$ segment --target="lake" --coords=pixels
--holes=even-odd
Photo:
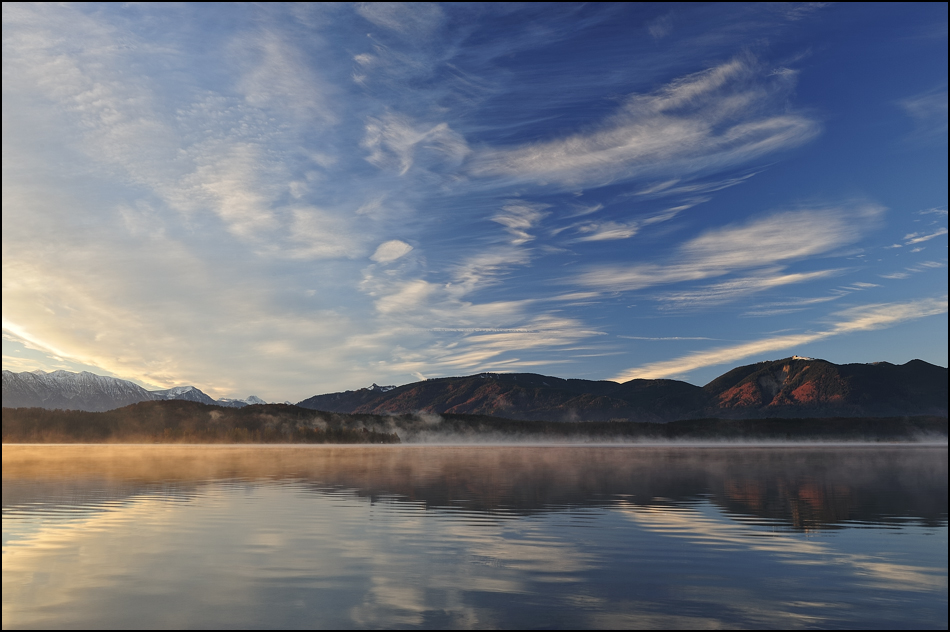
[[[3,445],[3,628],[719,628],[948,628],[947,445],[715,447],[685,446],[245,446],[9,445]]]

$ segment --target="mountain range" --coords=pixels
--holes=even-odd
[[[130,381],[86,372],[75,373],[62,370],[51,372],[38,371],[15,373],[3,369],[2,374],[2,407],[17,408],[30,407],[101,412],[144,401],[163,400],[182,400],[229,407],[242,407],[251,404],[264,404],[263,400],[252,395],[246,399],[214,399],[192,385],[154,391],[149,391]]]
[[[694,418],[734,418],[863,417],[918,415],[948,415],[948,370],[916,359],[899,366],[887,362],[837,365],[820,359],[794,357],[737,367],[701,387],[680,381],[663,379],[635,379],[624,383],[559,378],[527,373],[517,374],[482,373],[474,376],[431,379],[393,388],[375,387],[315,396],[299,402],[298,406],[331,412],[377,414],[413,412],[484,415],[526,420],[563,421],[605,421],[616,420],[662,422]]]
[[[916,359],[899,366],[887,362],[837,365],[821,359],[794,357],[736,367],[702,387],[671,379],[637,379],[622,383],[560,378],[527,373],[510,374],[486,373],[471,376],[438,378],[397,386],[378,386],[313,396],[296,404],[300,407],[330,412],[368,414],[435,413],[483,415],[520,420],[559,421],[633,421],[660,422],[711,417],[731,419],[816,417],[873,417],[919,415],[948,416],[948,369]],[[254,395],[244,400],[212,398],[191,385],[152,392],[125,380],[92,374],[61,371],[13,373],[5,370],[3,374],[3,406],[103,411],[149,400],[183,400],[212,405],[235,407],[266,403]]]

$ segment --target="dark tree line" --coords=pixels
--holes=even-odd
[[[397,435],[345,424],[338,420],[327,421],[310,411],[284,405],[250,406],[238,409],[180,401],[159,401],[140,403],[107,412],[51,410],[39,408],[2,408],[2,438],[5,443],[30,442],[72,442],[95,443],[111,442],[208,443],[400,443]]]
[[[443,414],[395,415],[352,414],[317,411],[290,405],[274,404],[231,408],[184,401],[150,401],[106,412],[65,411],[36,408],[3,408],[2,430],[3,442],[244,443],[400,443],[400,437],[407,441],[500,440],[610,441],[621,440],[766,441],[785,440],[864,441],[900,441],[948,437],[947,417],[896,417],[761,419],[697,419],[660,423],[622,421],[568,422],[514,420],[482,415]]]

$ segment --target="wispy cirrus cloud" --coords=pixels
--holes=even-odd
[[[368,2],[366,3],[357,3],[356,8],[357,13],[375,25],[388,29],[408,37],[424,37],[436,30],[445,18],[443,10],[436,4],[408,2]]]
[[[658,41],[668,36],[672,30],[674,14],[672,12],[663,15],[650,21],[647,25],[647,30],[653,39]]]
[[[537,354],[544,354],[554,351],[559,351],[559,359],[555,360],[556,364],[570,363],[574,357],[570,346],[603,333],[587,327],[579,320],[553,315],[540,315],[526,318],[522,329],[504,330],[479,329],[458,334],[454,341],[440,341],[418,348],[411,352],[405,349],[397,350],[393,355],[391,369],[419,375],[430,370],[442,375],[453,375],[489,371],[512,371],[548,364],[552,360],[539,358]]]
[[[785,150],[821,165],[819,111],[835,121],[839,112],[812,91],[796,94],[796,75],[759,43],[788,30],[783,12],[755,5],[679,8],[668,21],[636,5],[234,5],[225,21],[211,5],[75,5],[6,3],[4,10],[3,316],[41,344],[65,354],[48,366],[89,366],[164,387],[189,382],[222,396],[255,394],[280,400],[422,374],[549,365],[618,352],[623,341],[600,334],[621,330],[666,296],[665,305],[718,304],[793,285],[802,296],[828,292],[833,267],[813,260],[837,254],[835,243],[857,247],[877,216],[847,205],[814,205],[779,220],[756,210],[827,193],[791,183],[799,167],[775,169]],[[683,308],[650,333],[675,339],[691,315]],[[893,230],[890,241],[923,238],[937,228],[923,222]],[[650,306],[621,306],[621,291],[650,288]],[[577,361],[583,374],[599,377],[618,365]],[[725,190],[743,184],[750,198]],[[868,263],[855,259],[843,277]],[[564,288],[565,275],[586,283]]]
[[[704,337],[672,336],[674,337],[656,337],[634,336],[618,335],[617,337],[622,339],[656,341],[672,341],[695,340],[717,340],[716,338]]]
[[[415,123],[405,116],[389,113],[379,118],[372,118],[367,122],[362,146],[370,152],[366,160],[375,166],[395,170],[401,175],[405,175],[413,165],[421,162],[425,166],[436,169],[457,167],[470,151],[464,138],[453,130],[444,122],[431,125],[424,125]]]
[[[388,263],[396,260],[404,256],[414,249],[412,246],[400,240],[389,240],[379,245],[370,259],[378,263]]]
[[[652,363],[625,371],[612,379],[622,382],[639,378],[653,379],[685,374],[696,369],[734,362],[753,356],[798,347],[832,337],[857,332],[886,328],[900,323],[945,313],[948,309],[948,300],[945,296],[940,298],[931,298],[905,302],[864,305],[837,312],[833,315],[836,320],[830,327],[822,331],[776,336],[731,346],[693,353],[678,358]]]
[[[234,41],[231,48],[241,61],[245,69],[237,85],[249,105],[273,111],[283,111],[309,125],[338,123],[340,115],[336,112],[339,93],[335,86],[321,77],[307,61],[304,53],[279,31],[265,29],[255,35],[243,37],[240,42]]]
[[[909,278],[913,274],[946,267],[946,263],[935,261],[924,261],[912,266],[906,267],[902,270],[879,275],[882,278],[894,280]]]
[[[526,232],[537,226],[546,215],[544,211],[550,205],[517,201],[510,201],[502,207],[501,211],[492,216],[492,221],[502,225],[513,238],[511,242],[514,245],[520,245],[533,240],[534,236]]]
[[[832,290],[830,295],[806,298],[792,298],[760,304],[742,313],[742,317],[767,317],[800,312],[822,304],[838,300],[854,292],[862,291],[880,287],[880,284],[864,282],[854,282],[849,285]]]
[[[71,149],[88,157],[85,168],[89,177],[119,181],[191,220],[202,224],[205,213],[218,219],[234,237],[253,242],[277,242],[293,236],[297,215],[284,202],[289,191],[297,198],[303,184],[298,170],[333,159],[308,152],[302,161],[298,135],[304,127],[310,136],[322,134],[338,122],[333,83],[319,74],[290,36],[274,30],[260,29],[218,42],[234,59],[225,76],[231,90],[208,91],[183,67],[189,42],[172,38],[160,46],[137,37],[74,7],[63,7],[55,11],[38,7],[18,7],[4,11],[4,20],[18,35],[4,39],[5,68],[4,89],[18,98],[43,104],[37,110],[47,127],[72,129],[66,140]],[[158,58],[195,83],[178,85],[173,95],[163,82],[143,78],[140,67],[150,67]],[[30,143],[11,129],[12,144]],[[311,35],[307,44],[319,46],[320,36]]]
[[[891,249],[901,248],[905,246],[910,246],[925,242],[948,233],[947,227],[941,227],[929,232],[925,231],[920,231],[906,234],[903,239],[903,244],[899,243],[895,243],[884,248]],[[942,214],[946,214],[946,211],[942,209],[932,209],[928,211],[923,211],[918,214]],[[913,250],[914,253],[920,250]]]
[[[291,210],[293,219],[289,229],[291,246],[266,252],[271,256],[306,260],[340,258],[356,258],[364,252],[364,240],[359,238],[358,233],[354,228],[352,219],[328,210],[311,207],[298,207]]]
[[[904,110],[914,121],[917,127],[915,135],[919,138],[946,142],[948,130],[948,92],[946,84],[938,88],[903,99],[899,103]]]
[[[912,233],[908,234],[904,237],[905,241],[905,245],[910,245],[924,242],[948,233],[948,229],[944,227],[929,233]]]
[[[723,276],[737,271],[767,267],[828,253],[857,240],[867,228],[868,224],[880,217],[883,209],[875,205],[864,204],[785,212],[750,221],[743,225],[731,226],[710,231],[679,246],[666,263],[649,263],[624,266],[615,265],[595,267],[571,280],[574,284],[593,289],[628,291],[687,281],[696,281]],[[830,272],[813,272],[811,277],[788,275],[733,281],[733,293],[818,278]],[[719,287],[723,296],[729,293],[729,284]]]
[[[575,239],[578,241],[602,241],[624,239],[631,237],[640,231],[640,222],[624,222],[606,221],[583,224],[575,230],[581,235]]]
[[[549,182],[569,186],[591,186],[638,176],[647,176],[676,171],[698,173],[713,167],[742,163],[760,156],[807,142],[819,132],[819,124],[811,118],[779,106],[794,82],[794,72],[771,73],[752,57],[740,57],[705,71],[684,77],[653,93],[632,96],[618,112],[601,123],[596,131],[518,147],[481,149],[473,158],[471,170],[474,175]]]
[[[570,241],[578,243],[621,240],[631,238],[647,227],[672,220],[682,212],[709,200],[709,197],[686,199],[684,203],[654,211],[636,219],[620,221],[614,220],[593,220],[583,221],[561,226],[550,231],[551,236],[566,232],[575,236]],[[586,209],[583,213],[574,212],[567,215],[566,220],[593,214],[603,209],[604,205],[597,205]]]
[[[778,269],[773,269],[751,276],[705,286],[698,289],[663,293],[657,297],[664,309],[686,309],[698,307],[704,308],[730,302],[755,293],[792,284],[806,283],[825,278],[841,272],[840,270],[823,270],[805,273],[783,273]]]
[[[516,246],[502,246],[491,248],[484,252],[474,254],[464,258],[450,270],[451,276],[446,284],[446,288],[453,296],[462,297],[480,289],[499,283],[504,275],[517,267],[527,265],[531,258],[531,254],[528,249]]]

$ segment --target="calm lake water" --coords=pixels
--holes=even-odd
[[[947,447],[611,447],[385,446],[373,447],[3,446],[3,628],[231,627],[236,628],[715,628],[948,628]]]

